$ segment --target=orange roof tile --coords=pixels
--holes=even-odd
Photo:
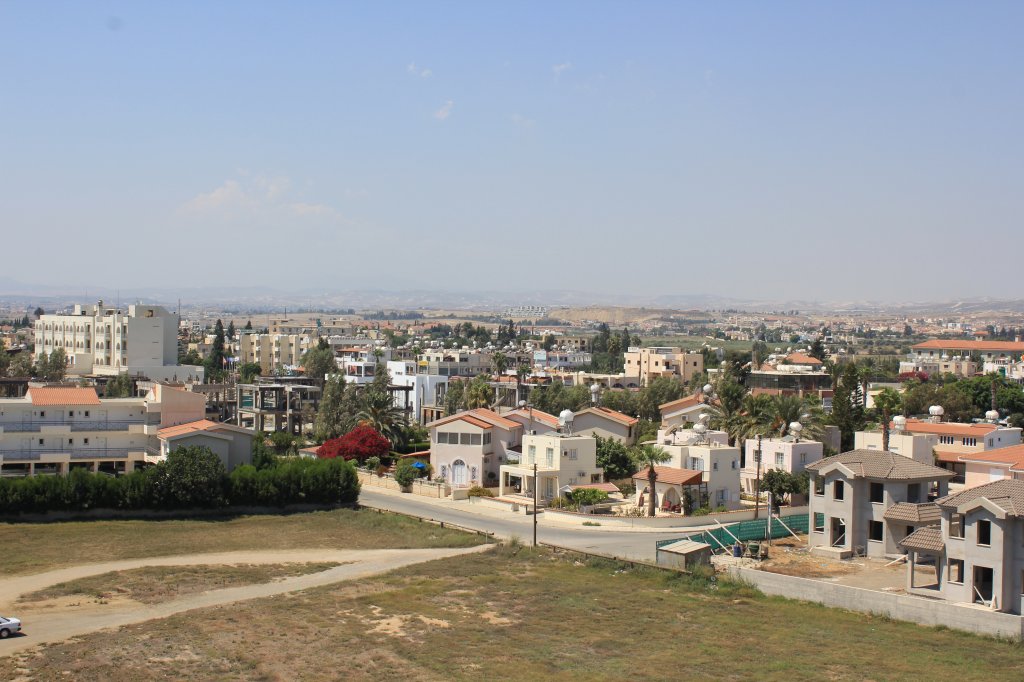
[[[968,462],[976,462],[998,464],[1008,464],[1011,470],[1020,470],[1024,469],[1024,444],[980,452],[965,454],[959,452],[959,461]]]
[[[432,422],[426,425],[427,429],[450,423],[457,420],[463,420],[482,428],[487,429],[497,426],[509,430],[522,428],[521,424],[507,419],[498,415],[493,411],[486,409],[480,408],[462,412]]]
[[[478,408],[469,411],[474,415],[496,425],[501,426],[507,429],[521,428],[521,425],[516,422],[507,419],[499,415],[495,412],[488,409]]]
[[[958,435],[972,437],[983,436],[998,428],[996,425],[987,423],[974,423],[932,422],[914,419],[908,419],[906,423],[906,430],[915,433],[927,433],[941,435]]]
[[[912,348],[920,350],[959,350],[982,351],[1024,352],[1024,342],[964,340],[949,340],[933,339],[912,346]]]
[[[655,466],[656,480],[659,482],[676,485],[693,485],[701,483],[703,478],[703,472],[701,471],[671,467]],[[649,468],[646,468],[633,475],[634,480],[640,479],[645,481],[648,480]]]
[[[157,434],[159,438],[166,438],[173,437],[187,433],[201,431],[211,431],[219,424],[207,419],[203,419],[195,421],[173,426],[163,428],[158,430]]]
[[[620,412],[604,407],[591,407],[580,411],[576,414],[583,414],[590,413],[606,417],[623,424],[629,426],[635,425],[638,421],[636,417],[631,417]]]
[[[38,406],[88,405],[101,405],[100,401],[94,388],[88,387],[41,387],[28,389],[28,394],[32,404]]]
[[[787,354],[786,359],[790,364],[799,365],[810,365],[819,366],[823,364],[820,360],[806,354],[797,352]]]
[[[659,405],[659,410],[664,413],[665,411],[670,410],[682,409],[700,404],[700,396],[696,395],[692,395]]]
[[[540,422],[556,427],[559,425],[557,417],[546,412],[536,409],[532,410],[532,418]],[[531,411],[527,409],[516,409],[509,413],[514,415],[521,416],[525,418],[530,418]]]

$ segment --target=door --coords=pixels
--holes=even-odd
[[[465,462],[461,460],[457,460],[452,463],[451,471],[452,483],[454,485],[466,485],[468,481],[468,475],[467,466]]]
[[[991,605],[993,593],[993,569],[988,567],[974,566],[973,571],[973,597],[972,601],[975,603],[981,603],[987,606]]]

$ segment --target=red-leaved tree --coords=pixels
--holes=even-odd
[[[390,442],[371,426],[361,425],[341,437],[325,441],[317,451],[317,458],[335,458],[340,457],[346,460],[356,460],[361,463],[371,456],[382,457],[387,456],[391,448]]]

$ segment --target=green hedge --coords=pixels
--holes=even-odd
[[[0,479],[0,515],[54,511],[80,511],[97,508],[129,510],[158,509],[218,508],[230,506],[283,506],[291,504],[331,504],[352,503],[358,500],[359,484],[355,466],[343,460],[296,459],[278,460],[266,468],[258,469],[250,465],[239,467],[228,476],[219,459],[206,448],[182,448],[170,453],[166,461],[144,470],[117,477],[75,469],[66,476],[40,476]]]

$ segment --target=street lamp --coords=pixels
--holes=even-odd
[[[536,456],[532,457],[533,471],[533,546],[537,548],[537,523],[538,501],[538,472]],[[520,400],[519,405],[520,409],[528,409],[529,415],[529,435],[533,433],[533,419],[532,414],[533,408],[532,404],[528,404],[525,400]]]

